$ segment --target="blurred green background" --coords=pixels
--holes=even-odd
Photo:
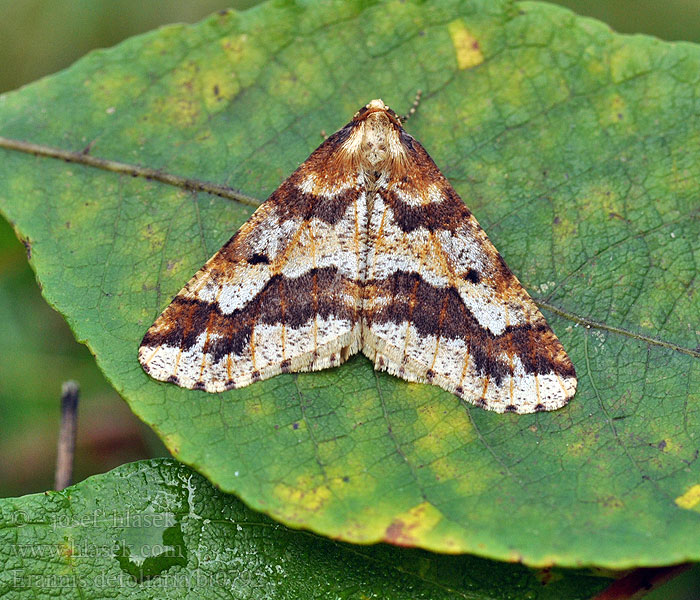
[[[79,481],[91,474],[106,471],[125,462],[167,453],[155,436],[137,420],[99,372],[88,350],[74,339],[64,320],[45,303],[26,259],[25,247],[17,240],[10,225],[0,218],[0,320],[3,343],[0,362],[0,496],[15,496],[52,488],[59,418],[59,395],[62,381],[75,378],[82,386],[74,480]],[[126,38],[172,22],[195,22],[217,10],[230,7],[244,9],[257,4],[258,0],[227,1],[221,0],[160,0],[156,2],[129,0],[0,0],[0,93],[11,90],[66,67],[92,49],[111,46]],[[619,32],[651,34],[668,40],[700,41],[700,0],[562,0],[555,2],[579,13],[603,20]],[[647,598],[689,599],[700,597],[700,570],[696,568]]]

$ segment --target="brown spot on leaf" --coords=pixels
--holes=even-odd
[[[386,542],[399,546],[416,546],[416,539],[411,535],[411,531],[416,528],[416,524],[407,525],[405,522],[400,519],[395,519],[386,530],[384,538]]]

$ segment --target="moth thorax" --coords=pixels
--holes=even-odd
[[[369,115],[361,125],[361,141],[359,145],[362,167],[365,171],[369,183],[380,179],[389,172],[397,161],[401,162],[404,152],[396,129],[387,114],[381,110]]]
[[[382,112],[377,112],[370,115],[363,123],[362,138],[360,149],[367,168],[377,167],[386,162],[389,157],[391,150],[390,136],[395,134],[388,118],[386,114]]]

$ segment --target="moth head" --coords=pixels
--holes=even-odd
[[[374,113],[384,113],[397,127],[401,128],[401,120],[397,114],[391,109],[380,99],[374,99],[354,114],[353,121],[360,121],[367,118]]]

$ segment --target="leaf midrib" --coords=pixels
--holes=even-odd
[[[238,190],[215,183],[173,174],[166,171],[98,157],[91,155],[89,146],[82,151],[77,152],[11,138],[0,136],[0,148],[44,157],[57,159],[107,171],[156,181],[190,191],[208,193],[252,207],[259,207],[261,201]],[[538,307],[549,311],[560,317],[587,328],[605,331],[630,338],[653,346],[657,346],[700,359],[700,350],[687,348],[674,343],[635,332],[613,325],[593,320],[562,309],[546,301],[533,298]]]

